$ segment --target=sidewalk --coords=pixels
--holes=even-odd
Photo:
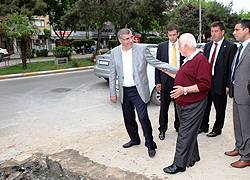
[[[0,75],[0,80],[2,79],[19,77],[32,76],[37,75],[41,75],[54,73],[63,72],[74,71],[78,70],[91,69],[93,68],[93,66],[89,66],[87,67],[81,67],[65,69],[61,69],[45,71],[34,72],[26,73],[15,74],[5,75]],[[27,59],[27,63],[39,62],[48,61],[54,61],[55,57],[40,57],[42,58],[37,58]],[[17,65],[22,63],[22,61],[21,59],[15,60],[10,60],[16,58],[20,58],[20,55],[12,54],[14,55],[11,55],[9,63],[9,66]],[[72,54],[71,59],[87,58],[92,56],[92,54],[84,54],[84,55],[74,53],[76,54]],[[5,68],[5,62],[1,62],[0,65],[0,69]],[[50,53],[49,51],[49,55],[52,55],[51,51]]]
[[[27,57],[27,63],[37,62],[50,61],[54,61],[55,57],[42,57],[40,58],[36,58],[28,59]],[[22,59],[14,60],[11,59],[20,58],[20,55],[18,54],[13,54],[11,56],[10,55],[9,66],[18,65],[16,64],[20,64],[22,63]],[[87,58],[92,56],[92,54],[83,54],[85,55],[73,53],[71,57],[73,59],[83,58]],[[5,66],[5,62],[0,62],[0,69],[3,68],[7,67]],[[52,52],[49,52],[48,55],[53,55]]]

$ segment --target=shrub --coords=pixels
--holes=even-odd
[[[73,50],[69,47],[65,46],[58,46],[60,47],[56,47],[52,49],[52,51],[55,57],[57,58],[62,57],[66,57],[70,58],[72,51]]]
[[[72,42],[72,46],[73,46],[75,50],[78,54],[82,52],[82,49],[85,49],[85,52],[87,52],[86,49],[87,49],[86,45],[87,43],[88,47],[91,47],[93,43],[94,45],[95,43],[96,42],[92,39],[83,39],[81,40],[73,40]]]
[[[27,49],[27,58],[34,58],[35,50],[36,49]]]
[[[109,40],[107,45],[108,49],[109,49],[113,48],[117,46],[117,40]]]
[[[41,49],[43,50],[38,51],[40,50],[36,50],[36,53],[37,57],[48,57],[48,50],[46,49]]]
[[[158,44],[169,40],[169,38],[167,37],[157,37],[155,38],[150,38],[146,40],[146,43],[151,44]]]

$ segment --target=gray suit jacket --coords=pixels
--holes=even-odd
[[[234,92],[233,97],[234,95],[234,99],[237,104],[246,105],[250,105],[250,97],[248,93],[247,84],[248,86],[248,81],[250,78],[250,43],[248,43],[242,54],[240,59],[236,68],[235,75]],[[234,62],[232,64],[232,70],[233,68]],[[236,53],[236,57],[237,55],[239,53]],[[234,61],[235,61],[236,58],[234,58]]]
[[[177,74],[178,68],[172,66],[156,59],[154,57],[147,48],[148,47],[138,44],[133,44],[132,51],[132,60],[133,76],[136,87],[140,96],[145,103],[148,103],[150,99],[149,85],[147,73],[147,67],[148,63],[153,66],[157,68],[169,69],[168,70],[169,72]],[[121,51],[122,45],[119,45],[111,51],[110,68],[110,76],[109,80],[110,90],[110,97],[115,96],[116,96],[116,77],[118,78],[118,82],[120,99],[121,103],[123,103],[123,85],[124,79],[123,66],[122,53]]]

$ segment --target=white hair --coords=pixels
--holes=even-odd
[[[180,39],[180,43],[182,46],[183,48],[185,44],[189,46],[191,48],[196,48],[196,41],[195,37],[191,34],[189,33],[185,33],[181,35],[179,39]]]

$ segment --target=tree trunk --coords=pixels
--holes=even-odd
[[[97,50],[96,50],[97,52],[100,48],[101,37],[101,33],[103,22],[102,16],[99,16],[100,20],[99,23],[98,36],[97,46]]]
[[[21,42],[21,56],[23,67],[23,69],[27,69],[27,40],[26,39],[22,39]]]

